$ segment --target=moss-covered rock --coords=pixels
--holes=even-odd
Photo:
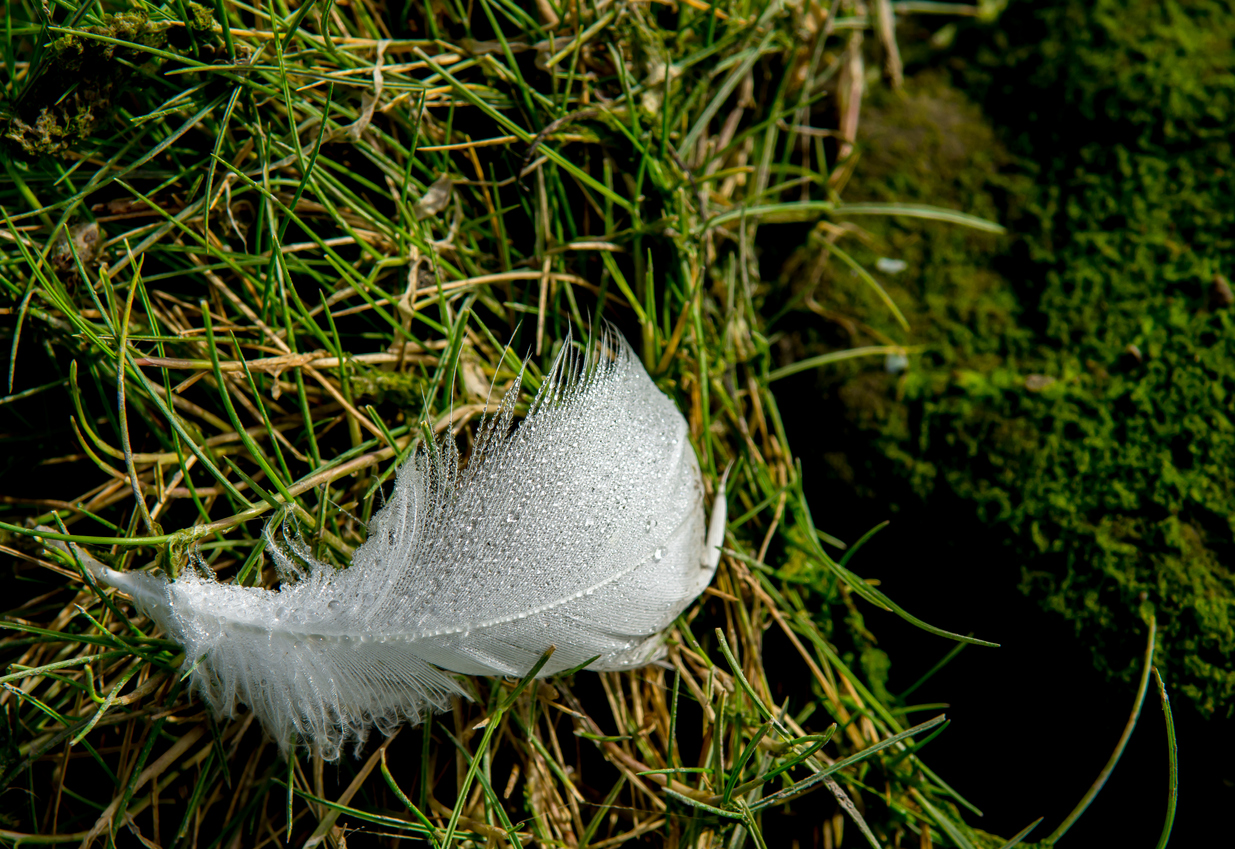
[[[875,224],[864,261],[890,254],[910,267],[887,283],[914,327],[907,341],[926,347],[905,375],[855,370],[838,390],[853,423],[867,432],[884,463],[898,471],[922,497],[943,486],[971,501],[980,518],[1008,529],[1024,558],[1024,588],[1074,623],[1100,665],[1117,675],[1131,676],[1135,636],[1152,610],[1159,625],[1159,658],[1176,690],[1190,696],[1203,712],[1230,714],[1235,700],[1235,322],[1224,275],[1235,256],[1235,161],[1228,131],[1235,119],[1235,16],[1228,2],[1058,1],[1013,4],[995,32],[957,41],[959,78],[980,99],[1012,153],[1003,153],[977,111],[935,77],[910,82],[908,97],[874,96],[865,115],[870,151],[846,193],[847,199],[918,199],[1003,218],[1021,235],[1016,241],[952,231],[932,223],[897,220]],[[897,331],[859,287],[835,273],[833,294],[847,299],[847,316],[893,338]],[[907,123],[911,129],[898,139],[875,138]]]

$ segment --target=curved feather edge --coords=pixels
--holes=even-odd
[[[115,573],[74,546],[97,579],[126,593],[182,647],[196,688],[219,715],[233,715],[238,702],[247,704],[285,753],[301,738],[328,760],[337,759],[347,742],[363,745],[372,726],[388,734],[399,722],[419,723],[429,710],[447,710],[450,697],[468,695],[451,673],[524,676],[551,645],[557,648],[541,677],[572,668],[598,656],[590,669],[617,670],[642,666],[664,653],[661,634],[709,583],[717,567],[724,530],[723,483],[705,536],[702,481],[683,415],[654,385],[622,336],[606,327],[587,351],[566,343],[522,422],[512,427],[519,380],[480,427],[471,457],[462,465],[453,438],[428,444],[398,470],[390,500],[374,517],[350,567],[340,571],[317,560],[294,532],[277,541],[278,521],[266,526],[270,553],[284,580],[278,591],[219,583],[201,563],[172,582],[151,573]]]

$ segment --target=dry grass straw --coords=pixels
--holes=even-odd
[[[853,637],[831,615],[864,602],[905,613],[868,583],[830,556],[839,543],[814,527],[768,382],[777,365],[763,312],[771,287],[757,276],[757,231],[780,221],[818,222],[811,235],[835,247],[844,215],[894,212],[988,225],[931,207],[845,207],[838,196],[850,172],[862,82],[864,12],[852,4],[539,2],[533,11],[507,0],[379,5],[369,0],[300,5],[223,3],[210,29],[199,25],[204,8],[178,3],[132,5],[147,16],[142,39],[117,39],[115,24],[89,5],[10,5],[9,94],[15,98],[66,56],[35,46],[71,32],[74,45],[109,46],[130,80],[108,120],[75,148],[7,161],[0,240],[15,382],[4,403],[10,449],[27,453],[6,484],[3,551],[12,557],[1,698],[3,843],[213,847],[421,842],[436,846],[696,846],[982,845],[957,812],[968,805],[916,754],[943,718],[910,728],[912,707],[878,695],[841,654]],[[122,597],[92,587],[77,563],[37,545],[28,529],[49,523],[118,569],[185,569],[193,551],[223,580],[272,586],[261,530],[267,517],[291,510],[320,555],[345,566],[394,469],[427,429],[468,442],[492,386],[510,386],[526,351],[529,392],[570,327],[580,337],[600,314],[626,328],[654,379],[681,404],[710,487],[730,463],[728,548],[714,584],[669,635],[668,663],[624,674],[582,672],[548,681],[466,680],[473,698],[420,728],[405,728],[335,767],[304,751],[283,762],[247,713],[217,723],[182,686],[179,647],[160,639]],[[811,127],[827,97],[840,98],[840,126]]]

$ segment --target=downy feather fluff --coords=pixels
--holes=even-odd
[[[524,420],[511,432],[518,382],[480,429],[473,454],[463,469],[452,438],[424,447],[398,470],[390,501],[375,515],[349,569],[337,570],[316,560],[302,543],[276,544],[269,526],[270,551],[284,581],[278,591],[220,583],[203,567],[187,570],[173,582],[146,572],[120,573],[90,562],[97,579],[128,593],[184,650],[196,687],[219,714],[232,714],[238,701],[247,704],[285,751],[300,736],[329,760],[351,739],[361,745],[373,725],[388,733],[399,721],[419,722],[429,709],[446,710],[449,696],[466,694],[451,674],[525,676],[550,645],[556,648],[541,676],[575,667],[598,655],[591,670],[619,670],[647,664],[663,650],[660,634],[710,582],[718,561],[725,521],[723,492],[719,493],[705,541],[702,481],[684,418],[669,399],[655,387],[621,335],[606,329],[588,355],[565,344]]]

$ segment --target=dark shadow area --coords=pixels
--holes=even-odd
[[[855,497],[852,485],[840,480],[822,455],[847,448],[818,428],[817,392],[785,394],[782,409],[789,440],[802,457],[807,495],[819,527],[851,543],[885,518],[892,523],[868,542],[849,565],[862,577],[879,579],[881,589],[913,614],[939,627],[1001,643],[999,648],[968,647],[905,700],[908,705],[942,703],[953,724],[923,754],[925,762],[986,815],[969,821],[986,831],[1009,837],[1040,815],[1046,818],[1028,840],[1042,840],[1067,816],[1099,774],[1116,745],[1134,702],[1135,686],[1110,682],[1093,667],[1088,648],[1075,639],[1071,625],[1049,614],[1020,592],[1021,568],[998,534],[974,521],[972,506],[940,496],[928,504],[906,498],[900,511],[888,511],[888,502]],[[1064,839],[1064,846],[1153,846],[1166,814],[1168,773],[1166,728],[1152,680],[1138,724],[1121,760],[1101,793]],[[1235,744],[1234,723],[1203,719],[1185,698],[1172,702],[1180,755],[1180,794],[1172,841],[1175,846],[1210,845],[1235,795],[1235,773],[1227,757]],[[892,660],[889,689],[896,694],[910,687],[955,646],[922,631],[893,614],[862,605],[867,624]],[[910,715],[917,722],[939,712],[938,708]],[[862,487],[879,491],[879,480],[861,480]]]

